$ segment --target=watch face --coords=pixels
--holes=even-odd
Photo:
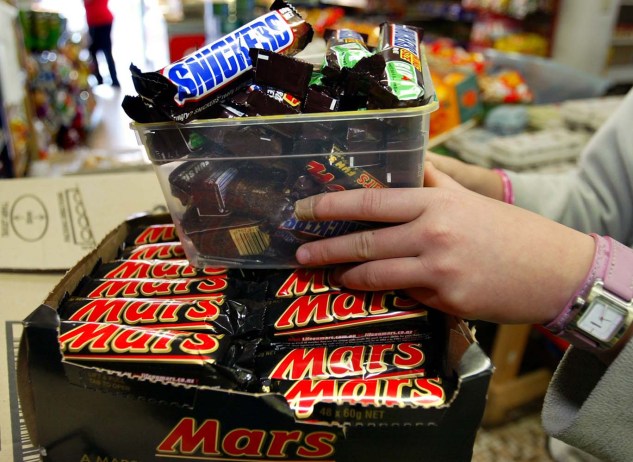
[[[617,332],[625,320],[626,314],[620,309],[600,298],[596,298],[591,303],[577,323],[577,327],[598,340],[606,342],[610,341]]]

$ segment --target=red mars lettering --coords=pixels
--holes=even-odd
[[[275,295],[278,298],[295,297],[311,293],[315,294],[330,291],[337,288],[331,286],[327,278],[327,271],[320,269],[298,269],[293,272],[280,287]]]
[[[324,431],[318,431],[307,433],[297,430],[271,430],[240,428],[233,429],[224,433],[219,421],[208,419],[199,424],[194,418],[185,417],[179,421],[171,431],[156,448],[156,456],[177,456],[222,457],[227,460],[244,460],[247,456],[251,460],[267,460],[300,457],[318,460],[330,457],[334,454],[334,445],[337,438],[335,434]]]
[[[420,367],[425,361],[425,356],[421,344],[411,343],[404,343],[400,344],[384,344],[345,346],[332,349],[321,347],[305,349],[297,348],[292,350],[281,359],[270,373],[269,379],[286,380],[319,379],[362,376],[373,376],[381,374],[394,367],[400,370],[412,370]]]

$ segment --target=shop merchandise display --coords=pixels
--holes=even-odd
[[[37,158],[43,160],[58,152],[69,151],[85,144],[93,123],[92,117],[96,107],[96,102],[89,83],[90,69],[89,57],[82,53],[85,49],[84,44],[69,37],[65,37],[65,20],[60,14],[26,10],[21,10],[19,16],[24,34],[24,40],[29,51],[26,65],[28,86],[34,111],[34,127],[37,140]]]
[[[328,269],[229,269],[220,267],[194,268],[186,259],[128,259],[129,248],[172,242],[177,229],[167,216],[136,217],[117,228],[67,275],[47,301],[25,321],[25,335],[20,366],[20,391],[27,414],[34,416],[27,426],[35,443],[47,451],[47,461],[65,461],[81,457],[124,457],[130,460],[158,460],[164,457],[223,457],[233,460],[238,455],[261,461],[262,435],[285,435],[283,444],[274,437],[267,455],[283,454],[298,460],[384,460],[389,441],[409,441],[387,451],[401,460],[416,460],[422,448],[436,460],[470,460],[475,433],[481,417],[491,368],[463,325],[397,291],[362,292],[345,290],[331,283]],[[62,419],[49,420],[48,415],[55,415],[62,395],[82,404]],[[211,447],[208,431],[213,424],[222,425],[226,438],[221,447]],[[102,408],[117,409],[116,418],[96,421],[93,414]],[[130,426],[142,422],[145,437],[139,442]],[[307,450],[300,444],[299,435],[315,435]],[[90,428],[87,438],[75,432],[74,427]]]
[[[464,161],[486,167],[507,168],[516,171],[558,172],[568,170],[574,167],[582,150],[593,134],[623,100],[623,96],[617,95],[598,98],[590,98],[565,101],[557,104],[517,105],[500,105],[489,111],[480,127],[475,127],[452,136],[442,144]]]
[[[293,201],[312,194],[352,188],[420,186],[425,145],[428,138],[428,112],[437,106],[421,48],[422,30],[385,22],[378,49],[370,49],[361,35],[350,30],[327,31],[328,47],[321,73],[292,56],[310,41],[312,30],[289,4],[277,2],[270,12],[162,70],[147,73],[131,68],[139,96],[125,98],[124,105],[151,156],[172,212],[172,217],[143,217],[122,224],[67,275],[52,297],[26,321],[24,375],[31,378],[20,386],[27,406],[36,409],[37,443],[45,448],[51,461],[88,456],[151,460],[166,457],[188,457],[261,460],[280,457],[295,460],[384,460],[395,452],[385,441],[399,441],[398,460],[415,460],[422,450],[436,460],[470,460],[475,432],[481,419],[491,367],[465,323],[428,308],[398,291],[364,292],[346,290],[331,283],[328,269],[296,268],[293,251],[303,241],[370,227],[362,222],[302,223],[293,218]],[[101,406],[121,409],[117,419],[88,430],[90,443],[77,451],[73,426],[86,428],[83,407],[53,427],[46,415],[56,415],[57,395],[71,392],[77,401],[90,400],[90,415]],[[42,388],[42,355],[62,355],[50,365],[60,372]],[[129,422],[143,421],[144,441],[130,441]],[[211,448],[221,429],[222,444]],[[262,46],[239,48],[238,41]],[[215,425],[216,437],[207,432]]]
[[[295,220],[293,206],[296,199],[323,192],[355,188],[416,187],[422,184],[423,157],[428,135],[428,114],[438,107],[422,49],[422,29],[393,23],[382,24],[378,48],[371,50],[361,34],[351,30],[327,30],[324,36],[327,45],[322,67],[315,71],[312,65],[294,57],[312,39],[313,30],[290,5],[277,1],[268,13],[228,35],[157,72],[144,73],[132,66],[133,77],[139,96],[128,96],[123,102],[124,110],[138,123],[133,125],[153,162],[188,259],[196,266],[217,265],[271,267],[297,266],[293,252],[304,241],[366,229],[370,223],[352,222],[311,223]],[[257,45],[243,48],[236,45],[241,37],[243,43]]]

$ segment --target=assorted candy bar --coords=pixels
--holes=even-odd
[[[250,72],[252,65],[249,53],[249,48],[259,48],[292,55],[302,50],[312,39],[313,29],[296,11],[293,7],[280,0],[276,0],[271,7],[271,11],[245,25],[156,72],[144,73],[134,66],[130,67],[135,88],[144,101],[148,101],[171,120],[185,122],[208,115],[208,111],[225,100],[252,80]]]
[[[219,275],[200,278],[162,279],[96,279],[89,277],[84,277],[73,294],[78,297],[89,298],[140,298],[188,300],[196,300],[205,299],[218,300],[225,296],[232,297],[240,293],[244,286],[253,285],[238,279],[229,278],[225,275]]]
[[[129,260],[118,256],[116,260],[98,262],[95,267],[61,303],[57,311],[61,321],[59,335],[60,349],[65,362],[106,369],[133,377],[259,393],[273,392],[285,396],[295,417],[308,421],[315,418],[315,409],[329,405],[351,409],[358,405],[382,407],[439,407],[444,401],[447,389],[436,376],[440,370],[439,348],[443,331],[436,312],[398,291],[365,292],[344,290],[331,282],[331,270],[326,268],[306,268],[274,270],[207,268],[193,268],[184,260]],[[168,224],[131,228],[124,245],[171,238],[172,228]],[[326,420],[339,421],[333,413]]]
[[[190,259],[194,265],[228,264],[297,266],[293,251],[305,241],[344,234],[376,226],[364,223],[330,223],[313,232],[303,232],[312,225],[297,222],[292,213],[295,200],[309,195],[355,188],[418,187],[422,184],[425,137],[418,117],[336,117],[308,120],[293,117],[308,114],[423,106],[434,96],[425,89],[421,28],[391,23],[382,24],[378,48],[369,49],[365,36],[351,29],[325,30],[326,51],[320,69],[294,56],[312,39],[312,30],[291,5],[277,0],[263,16],[159,71],[144,73],[133,67],[133,80],[140,97],[131,97],[123,105],[131,118],[142,123],[164,118],[178,123],[144,133],[144,143],[167,180],[163,186],[176,203],[170,207]],[[259,116],[290,116],[265,122],[258,120]],[[246,119],[245,123],[222,123],[222,119]],[[212,123],[197,124],[196,119],[213,119]]]
[[[297,419],[311,421],[347,422],[351,420],[357,423],[363,422],[385,424],[383,416],[377,423],[373,413],[362,410],[410,407],[427,409],[440,407],[446,403],[448,393],[444,382],[441,377],[429,378],[423,376],[410,378],[330,379],[282,381],[277,385],[278,390],[285,398]],[[329,405],[336,405],[333,409],[328,409]],[[328,410],[320,413],[319,409]]]
[[[58,309],[61,318],[70,321],[93,323],[110,323],[149,328],[169,330],[202,331],[218,334],[235,335],[239,328],[238,324],[241,314],[238,307],[232,305],[230,300],[221,297],[216,299],[188,301],[147,299],[105,298],[89,299],[73,298],[65,301]]]
[[[188,260],[144,260],[122,259],[103,263],[96,266],[90,277],[98,279],[166,279],[189,278],[202,278],[208,276],[213,276],[226,274],[227,268],[216,268],[212,267],[198,268],[191,265]]]
[[[426,93],[422,69],[423,58],[421,48],[423,32],[420,28],[400,24],[386,23],[381,26],[378,48],[385,61],[385,68],[379,83],[372,85],[370,92],[370,107],[375,108],[395,107],[418,106],[427,101],[429,97]]]

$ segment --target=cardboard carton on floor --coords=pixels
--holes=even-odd
[[[314,415],[325,417],[321,423],[307,423],[297,420],[282,396],[273,393],[255,394],[200,387],[125,374],[63,362],[58,341],[59,318],[56,309],[64,295],[73,291],[83,276],[89,273],[97,262],[112,260],[132,225],[129,220],[108,235],[99,246],[72,269],[43,303],[26,320],[20,350],[18,369],[20,397],[28,429],[34,443],[46,454],[44,460],[53,462],[92,461],[168,461],[191,460],[238,461],[282,460],[287,461],[469,461],[485,405],[487,389],[492,370],[490,361],[479,347],[465,324],[458,319],[446,317],[445,367],[457,378],[457,387],[442,407],[434,409],[392,406],[349,406],[341,409],[334,405],[315,406]],[[337,423],[327,423],[328,417],[337,416]]]
[[[94,249],[106,235],[128,217],[141,211],[166,211],[165,199],[152,171],[143,172],[109,173],[51,178],[25,178],[0,182],[0,268],[13,271],[32,270],[67,270],[87,253]]]

